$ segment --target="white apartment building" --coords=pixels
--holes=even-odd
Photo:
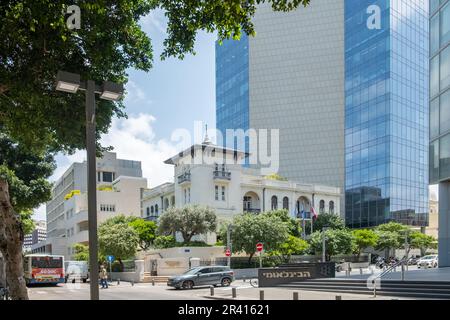
[[[174,183],[167,183],[144,191],[142,197],[142,217],[151,220],[155,220],[170,206],[180,207],[190,204],[197,204],[214,208],[220,222],[229,220],[235,215],[244,212],[251,212],[258,213],[278,209],[286,209],[294,216],[299,216],[302,211],[306,211],[306,217],[310,218],[312,206],[318,214],[325,212],[339,213],[341,192],[339,188],[301,183],[292,181],[284,181],[271,179],[260,174],[260,170],[247,168],[242,166],[243,159],[247,155],[243,152],[218,146],[206,141],[201,144],[196,144],[164,162],[174,166]],[[214,242],[216,238],[207,237],[207,242]]]
[[[33,251],[63,255],[70,260],[73,254],[73,245],[77,243],[88,244],[87,182],[87,162],[79,163],[73,163],[65,173],[55,183],[52,193],[52,198],[47,204],[47,241],[39,246],[41,248],[34,247]],[[117,159],[116,153],[105,152],[102,158],[97,158],[97,215],[99,224],[111,217],[121,214],[129,216],[141,216],[140,200],[142,190],[147,187],[147,180],[142,177],[141,163],[137,161]]]

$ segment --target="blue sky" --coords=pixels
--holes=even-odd
[[[166,35],[166,28],[165,17],[161,11],[155,11],[141,20],[141,25],[152,41],[154,52],[154,68],[147,73],[131,69],[129,73],[129,82],[126,87],[127,95],[125,99],[126,110],[129,120],[114,120],[108,135],[102,137],[102,144],[107,145],[112,145],[119,158],[138,160],[142,162],[143,174],[148,180],[148,184],[152,187],[172,179],[172,167],[162,162],[179,150],[181,146],[170,139],[175,130],[184,129],[194,133],[194,121],[201,121],[211,128],[215,127],[215,34],[199,33],[195,46],[196,55],[189,55],[183,60],[172,58],[161,61],[159,57],[163,49],[163,41]],[[56,157],[57,163],[57,168],[50,180],[54,181],[64,173],[72,162],[86,160],[85,151],[81,150],[75,154],[70,156],[61,154]],[[35,210],[35,219],[45,220],[45,204]]]

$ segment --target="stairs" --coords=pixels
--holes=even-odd
[[[153,281],[156,283],[167,283],[169,276],[151,276],[151,273],[149,272],[145,272],[144,274],[143,283],[152,283]]]
[[[450,281],[411,281],[387,280],[383,279],[381,282],[381,287],[376,290],[377,295],[432,299],[450,299]],[[344,279],[338,279],[321,279],[302,281],[281,285],[278,287],[283,287],[295,289],[301,289],[311,291],[316,291],[333,292],[359,294],[373,295],[373,289],[368,289],[366,280]]]

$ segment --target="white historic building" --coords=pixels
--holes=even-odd
[[[220,222],[229,220],[235,215],[244,212],[258,213],[275,209],[286,209],[294,216],[299,216],[302,211],[306,212],[306,218],[310,217],[312,205],[318,214],[328,212],[339,214],[340,202],[340,188],[307,184],[290,181],[283,181],[275,176],[262,176],[259,170],[242,167],[243,159],[248,155],[243,152],[214,145],[206,139],[202,144],[196,144],[165,161],[166,164],[174,165],[174,183],[166,183],[154,188],[144,190],[142,197],[142,217],[151,220],[155,220],[170,206],[180,207],[191,204],[197,204],[214,208]]]

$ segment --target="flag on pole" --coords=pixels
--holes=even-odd
[[[314,208],[314,207],[311,206],[312,220],[318,219],[317,218],[318,216]]]
[[[306,218],[305,213],[304,209],[303,211],[302,209],[301,214],[302,219],[305,219]]]

